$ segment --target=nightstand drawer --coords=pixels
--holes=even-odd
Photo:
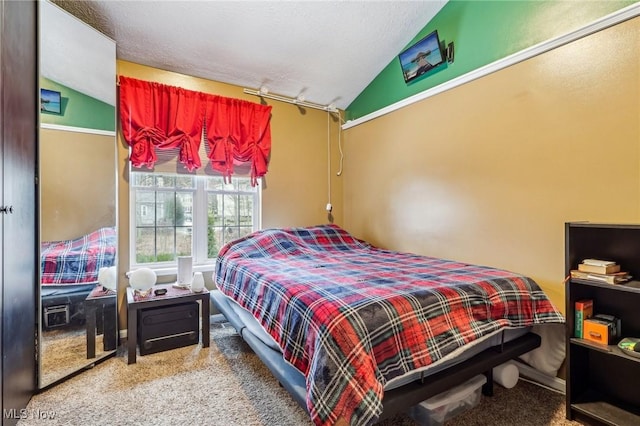
[[[196,301],[164,307],[141,309],[138,324],[138,337],[140,356],[199,343],[199,305]]]

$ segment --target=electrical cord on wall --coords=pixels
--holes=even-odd
[[[344,156],[341,143],[342,125],[343,124],[345,123],[341,116],[340,111],[337,111],[339,121],[338,146],[340,154],[339,170],[336,174],[337,176],[341,176],[343,169],[343,162]]]
[[[337,111],[333,111],[327,110],[327,151],[328,167],[327,171],[328,185],[328,202],[326,206],[327,212],[331,213],[332,209],[331,198],[331,149],[330,140],[331,142],[330,133],[330,116],[332,112],[336,112],[338,119],[339,123],[338,142],[338,146],[340,154],[340,163],[338,172],[335,174],[340,177],[343,171],[343,166],[344,154],[342,148],[342,143],[341,139],[342,131],[342,124],[344,124],[344,120],[343,120],[339,110]]]
[[[328,167],[327,171],[328,187],[328,201],[326,207],[327,212],[332,212],[331,195],[331,160],[330,137],[330,113],[327,109],[327,153]]]

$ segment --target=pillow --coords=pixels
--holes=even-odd
[[[550,376],[555,377],[565,358],[565,324],[551,323],[534,325],[532,331],[541,337],[541,346],[521,356],[519,358],[532,367]]]

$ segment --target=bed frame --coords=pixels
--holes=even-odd
[[[541,338],[536,334],[530,332],[511,341],[489,348],[466,360],[426,377],[425,379],[413,382],[398,388],[386,391],[383,400],[383,411],[378,421],[384,420],[416,404],[462,383],[479,374],[484,374],[487,378],[487,382],[483,387],[483,394],[490,396],[493,392],[493,384],[492,369],[497,366],[526,353],[540,346]],[[281,353],[269,347],[253,333],[249,329],[232,309],[226,300],[226,296],[218,290],[212,290],[210,296],[213,304],[226,318],[269,369],[283,387],[287,390],[303,409],[307,412],[305,378],[298,370],[284,360]]]
[[[84,306],[83,304],[86,298],[97,284],[97,282],[91,282],[80,284],[54,285],[50,284],[42,285],[40,289],[41,303],[41,312],[43,329],[48,330],[55,328],[63,328],[73,324],[83,324],[85,320]]]

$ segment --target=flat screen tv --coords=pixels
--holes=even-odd
[[[41,88],[40,104],[41,108],[41,112],[46,112],[56,114],[61,114],[61,92],[51,90],[47,89]]]
[[[399,58],[405,82],[408,83],[419,77],[444,62],[444,56],[440,46],[440,42],[437,30],[435,30],[411,46],[400,53]]]

